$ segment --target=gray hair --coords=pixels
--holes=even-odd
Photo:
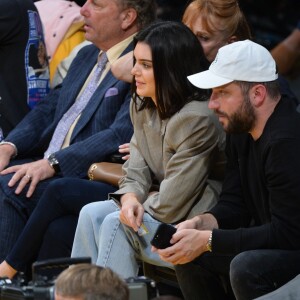
[[[156,2],[153,0],[117,0],[122,7],[125,8],[132,8],[136,10],[137,14],[137,25],[139,29],[140,30],[148,25],[153,22],[156,18]]]

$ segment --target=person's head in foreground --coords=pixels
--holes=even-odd
[[[56,280],[55,285],[55,299],[58,300],[129,300],[129,290],[125,281],[120,278],[117,274],[110,269],[90,264],[78,264],[69,267],[60,274]]]
[[[169,118],[181,109],[184,105],[193,100],[207,100],[207,93],[194,86],[186,79],[193,69],[196,73],[207,69],[208,63],[204,55],[202,48],[197,39],[190,29],[186,26],[179,22],[164,21],[160,21],[149,26],[137,34],[135,38],[134,61],[134,65],[131,72],[134,78],[132,87],[133,99],[135,103],[142,101],[141,110],[145,108],[156,108],[161,119]]]
[[[212,89],[212,93],[209,103],[209,108],[213,110],[217,114],[222,125],[226,132],[233,133],[249,132],[255,140],[260,136],[268,118],[272,113],[280,98],[280,94],[277,80],[278,76],[276,68],[276,64],[269,51],[260,45],[248,40],[245,40],[227,45],[219,49],[217,56],[210,66],[209,70],[187,77],[195,86],[205,89]]]

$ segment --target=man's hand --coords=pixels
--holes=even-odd
[[[131,144],[127,143],[125,144],[123,144],[119,146],[119,151],[120,153],[124,153],[125,155],[121,158],[124,160],[128,160],[130,156],[130,150],[129,145]]]
[[[18,182],[19,182],[18,186],[15,191],[16,194],[20,194],[26,185],[29,184],[29,188],[26,194],[27,198],[31,197],[39,181],[49,178],[53,177],[55,173],[54,169],[48,163],[47,159],[42,159],[37,161],[20,165],[12,166],[4,170],[0,174],[4,175],[12,173],[15,173],[11,179],[8,184],[9,187],[13,187]]]
[[[189,220],[183,221],[185,222],[180,223],[176,226],[178,230],[185,229],[190,229],[207,230],[218,229],[218,223],[216,219],[213,215],[209,213],[204,213],[206,214],[201,214]]]
[[[13,146],[6,144],[0,146],[0,171],[1,171],[9,164],[11,157],[15,154],[15,150]]]
[[[138,231],[139,227],[141,226],[144,212],[144,209],[142,205],[138,200],[135,194],[133,193],[126,193],[128,194],[124,194],[121,198],[121,203],[122,205],[120,213],[120,221],[124,224],[128,226],[133,228],[134,231]]]
[[[197,223],[195,218],[191,219],[190,219],[177,224],[175,227],[178,229],[176,230],[189,229],[197,229]]]
[[[162,260],[170,263],[175,265],[180,264],[184,264],[192,261],[206,251],[207,251],[207,244],[211,231],[201,231],[194,229],[183,229],[178,231],[172,236],[171,243],[174,245],[165,249],[158,249],[152,246],[152,251],[158,253],[158,254]]]

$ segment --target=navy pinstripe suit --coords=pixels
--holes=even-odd
[[[129,141],[133,132],[129,114],[130,92],[130,85],[115,78],[110,70],[99,86],[81,115],[75,127],[71,137],[70,146],[57,152],[56,156],[59,161],[62,177],[85,178],[89,166],[96,161],[105,161],[109,156],[117,151],[119,145]],[[11,164],[17,164],[42,158],[44,153],[48,146],[55,129],[60,119],[73,103],[96,62],[100,50],[92,44],[83,48],[74,60],[61,87],[51,92],[47,98],[43,101],[21,121],[19,125],[7,136],[6,140],[16,144],[18,151],[18,157]],[[6,185],[13,175],[0,176],[0,259],[3,260],[24,226],[27,219],[43,192],[50,182],[59,177],[54,177],[40,182],[31,198],[26,198],[26,187],[20,195],[15,195],[14,188],[10,188]],[[131,50],[133,45],[129,45],[123,54]]]

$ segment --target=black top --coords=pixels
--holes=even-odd
[[[219,229],[213,230],[212,248],[214,252],[226,254],[236,254],[245,250],[258,249],[300,249],[300,114],[300,110],[291,99],[283,97],[278,104],[267,122],[262,135],[257,141],[253,140],[250,134],[236,134],[228,136],[227,146],[228,166],[219,203],[210,211],[218,219]]]
[[[30,109],[42,98],[49,92],[49,78],[47,57],[42,48],[45,44],[40,19],[35,6],[31,0],[1,0],[0,3],[0,125],[5,137],[10,130],[14,128]],[[37,59],[40,54],[40,60]]]

